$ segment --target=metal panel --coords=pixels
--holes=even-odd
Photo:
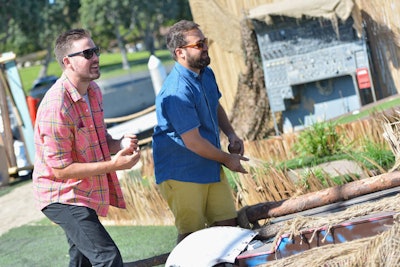
[[[265,82],[272,112],[283,112],[283,118],[290,120],[290,124],[293,128],[301,124],[308,125],[313,123],[315,118],[329,119],[360,108],[361,102],[355,78],[356,69],[362,67],[369,68],[367,51],[365,41],[357,36],[353,28],[353,22],[351,18],[343,22],[339,22],[336,29],[331,21],[322,19],[296,19],[280,16],[275,16],[271,25],[255,20],[254,24],[258,42],[265,76]],[[292,101],[285,101],[290,100],[296,99],[295,86],[307,85],[296,89],[301,91],[307,87],[319,87],[317,82],[326,81],[343,86],[339,88],[333,88],[333,92],[345,92],[346,96],[335,94],[322,94],[326,99],[318,104],[328,108],[321,114],[319,106],[304,108],[304,99],[298,99],[300,106],[293,105]],[[294,113],[298,113],[297,118],[291,118]],[[344,106],[335,102],[348,103]],[[350,81],[344,78],[345,76],[350,77]],[[310,93],[302,92],[304,96]],[[293,114],[285,114],[286,111]]]

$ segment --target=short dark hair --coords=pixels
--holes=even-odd
[[[166,41],[167,47],[169,50],[173,58],[176,60],[176,58],[175,49],[183,46],[186,45],[186,38],[185,33],[191,30],[195,29],[199,29],[199,25],[192,21],[185,20],[181,20],[173,25],[169,30],[166,37]]]
[[[79,28],[77,29],[72,29],[60,34],[56,40],[55,45],[54,52],[57,62],[61,65],[59,66],[63,67],[63,59],[69,52],[71,48],[74,41],[86,38],[91,38],[91,35],[89,31],[84,29]]]

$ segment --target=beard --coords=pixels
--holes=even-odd
[[[200,70],[206,67],[210,64],[210,57],[209,57],[207,52],[202,52],[204,53],[201,53],[199,58],[193,57],[191,56],[187,58],[187,62],[190,68],[198,69]]]

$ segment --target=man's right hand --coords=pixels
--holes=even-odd
[[[127,147],[123,149],[122,149],[116,154],[113,156],[112,160],[114,165],[117,170],[123,170],[132,168],[133,166],[137,164],[140,159],[140,150],[138,149],[133,150],[132,147]]]

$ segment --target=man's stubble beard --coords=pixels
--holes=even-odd
[[[191,68],[198,69],[200,70],[205,68],[206,67],[210,64],[210,57],[209,57],[207,52],[204,52],[200,55],[200,58],[189,57],[188,60],[188,64]],[[207,53],[207,57],[202,58],[204,54],[203,53]]]

